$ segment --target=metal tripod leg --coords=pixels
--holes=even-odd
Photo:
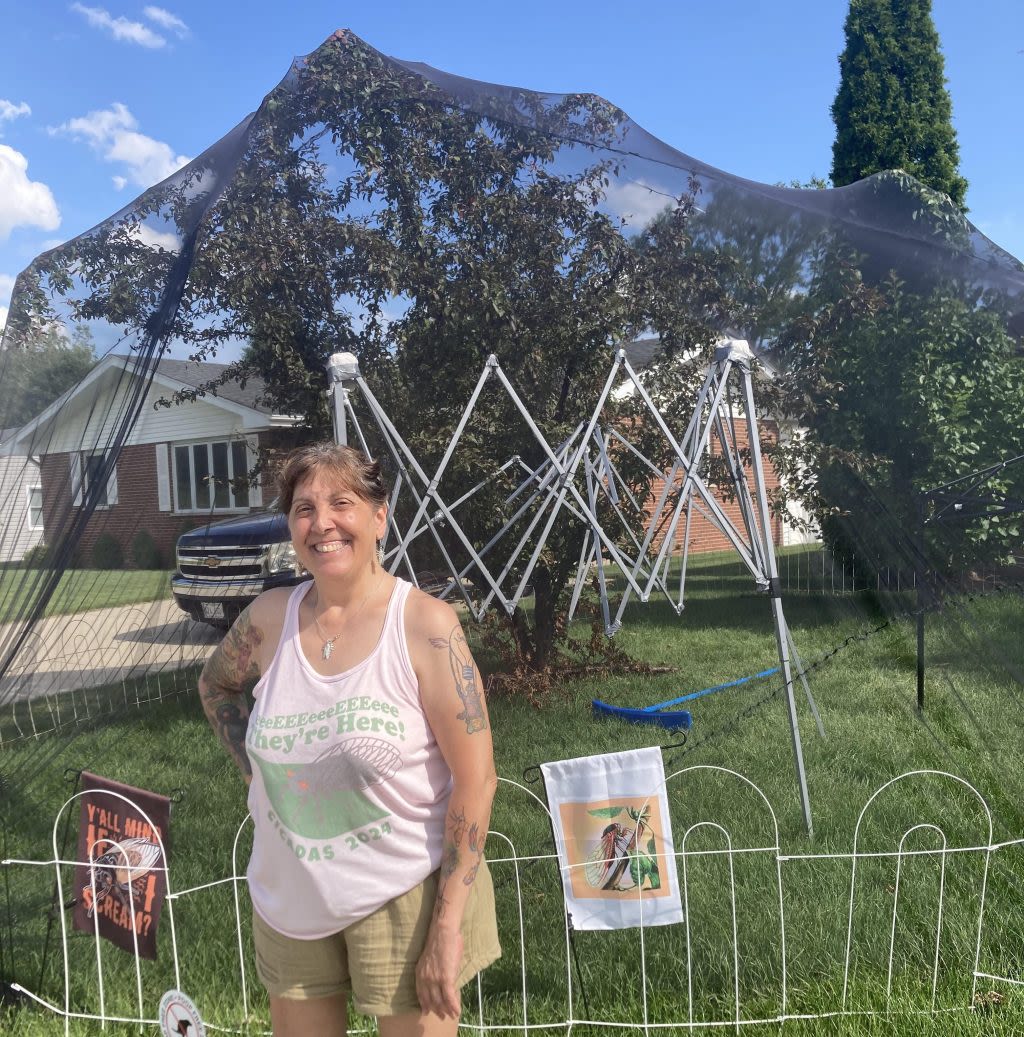
[[[808,704],[814,718],[820,737],[825,738],[826,734],[817,706],[806,677],[806,669],[796,647],[794,640],[787,624],[785,630],[792,658],[795,663],[801,683],[803,687]]]
[[[750,367],[752,359],[748,352],[749,359],[734,356],[734,366],[741,374],[744,406],[747,414],[752,467],[763,559],[765,564],[777,641],[780,666],[784,679],[790,728],[799,789],[806,828],[809,836],[813,836],[813,823],[803,755],[790,660],[790,638],[782,607],[778,575],[772,538],[770,519],[753,394]]]
[[[785,621],[782,610],[781,598],[773,596],[771,600],[777,640],[780,667],[785,683],[786,701],[803,815],[808,836],[813,836],[813,823],[799,728],[799,721],[796,708]]]

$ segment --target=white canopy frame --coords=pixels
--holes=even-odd
[[[701,515],[726,538],[770,602],[804,820],[809,835],[813,825],[794,690],[794,663],[820,735],[825,736],[821,719],[783,612],[752,382],[753,356],[744,340],[727,340],[715,350],[684,433],[677,440],[623,352],[619,350],[590,417],[556,448],[551,447],[493,354],[488,358],[433,477],[428,475],[367,384],[352,354],[334,354],[328,366],[336,442],[347,443],[350,426],[363,450],[372,454],[351,398],[354,385],[378,429],[398,474],[390,501],[385,559],[390,572],[402,569],[412,582],[420,584],[409,550],[421,535],[430,534],[450,575],[440,597],[457,593],[478,622],[496,601],[510,616],[529,591],[531,576],[562,508],[587,527],[570,603],[570,616],[574,614],[590,571],[595,568],[606,633],[614,637],[633,593],[646,603],[655,587],[682,613],[693,513]],[[449,504],[438,489],[483,393],[492,378],[507,395],[546,459],[532,469],[516,454]],[[643,455],[619,430],[599,424],[610,395],[619,380],[639,395],[644,410],[665,438],[673,459],[667,472]],[[478,551],[455,516],[484,487],[505,473],[520,471],[523,477],[504,502],[515,511]],[[665,481],[643,530],[636,530],[620,509],[623,495],[639,515],[644,512],[619,472],[614,458],[625,451]],[[741,519],[735,524],[704,478],[713,441],[719,446]],[[611,615],[607,564],[613,564],[626,582],[614,619]],[[683,521],[683,552],[677,596],[669,587],[673,547]],[[619,518],[628,547],[620,546],[602,525],[600,511],[603,503]],[[416,511],[404,531],[397,526],[395,507],[402,493],[409,491]],[[463,566],[456,564],[440,533],[446,526],[469,559]],[[738,425],[746,421],[750,476],[744,463]],[[525,525],[511,549],[501,542],[525,519]],[[508,581],[517,567],[520,573],[514,587]],[[504,560],[493,560],[501,547]]]

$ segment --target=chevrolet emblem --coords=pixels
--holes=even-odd
[[[210,568],[211,569],[216,568],[221,564],[221,559],[216,556],[208,556],[205,560],[204,564],[206,568]]]

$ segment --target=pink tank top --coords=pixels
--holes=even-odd
[[[254,843],[247,874],[253,907],[272,928],[295,939],[315,939],[337,932],[412,888],[440,866],[451,776],[422,709],[404,632],[404,607],[411,585],[399,578],[393,590],[380,639],[366,660],[334,677],[321,677],[305,659],[298,637],[298,607],[310,585],[301,583],[289,597],[281,638],[272,663],[254,689],[256,700],[249,719],[246,746],[253,773],[247,803],[254,822]]]

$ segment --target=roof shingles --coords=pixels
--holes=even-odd
[[[205,385],[223,375],[229,365],[224,364],[166,359],[161,359],[157,365],[157,372],[165,378],[195,388]],[[260,377],[251,376],[246,378],[244,389],[237,381],[230,379],[216,388],[215,395],[228,401],[268,414],[272,413],[272,408],[264,401],[265,383]]]

